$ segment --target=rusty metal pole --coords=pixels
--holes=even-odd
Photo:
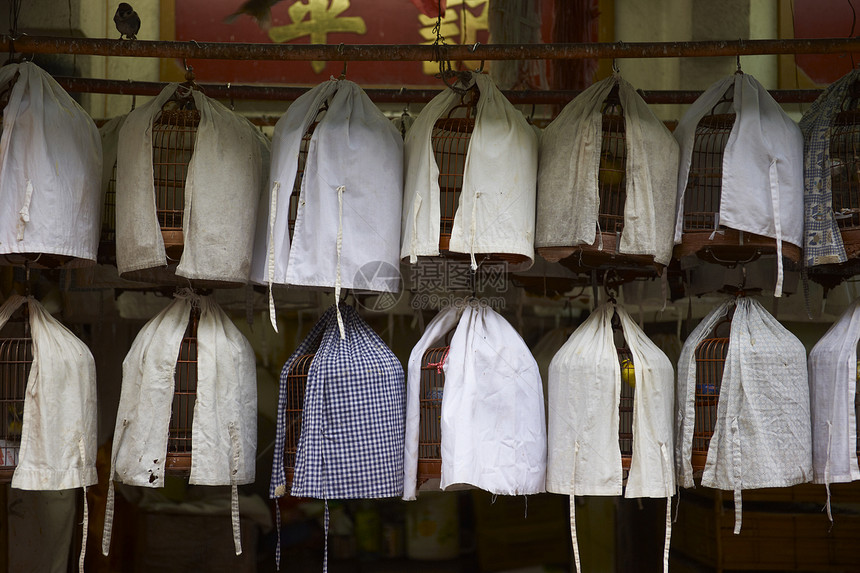
[[[427,61],[435,59],[434,47],[429,45],[319,45],[187,42],[22,36],[15,38],[7,34],[0,37],[0,43],[14,46],[16,52],[133,57],[251,60],[391,61]],[[455,45],[442,47],[444,58],[451,60],[520,60],[543,59],[701,57],[777,54],[819,54],[860,52],[860,38],[825,38],[821,39],[797,39],[669,42],[482,45],[475,46]]]
[[[167,84],[163,82],[130,81],[69,77],[56,77],[57,82],[69,92],[97,93],[125,95],[157,95]],[[221,99],[293,101],[310,88],[253,85],[215,84],[198,84],[203,92],[210,97]],[[513,104],[566,104],[583,90],[504,90],[504,94]],[[441,92],[435,89],[368,89],[364,90],[375,103],[386,103],[427,102]],[[639,91],[648,104],[690,104],[703,93],[693,90],[667,90],[663,91]],[[806,103],[814,101],[822,90],[808,89],[804,90],[771,90],[771,94],[779,103]]]

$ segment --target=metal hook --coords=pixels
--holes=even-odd
[[[739,37],[739,51],[737,55],[736,56],[736,72],[734,73],[738,74],[743,73],[741,68],[740,55],[740,51],[743,47],[743,39]]]
[[[132,100],[131,107],[130,111],[134,111],[136,106],[136,93],[132,93]],[[128,82],[130,86],[132,83],[132,81],[129,77]]]
[[[341,73],[339,76],[339,80],[344,80],[346,77],[348,62],[344,60],[343,64],[343,68]]]
[[[613,73],[617,74],[621,72],[620,71],[616,58],[613,58],[612,63],[612,69]]]
[[[230,93],[231,83],[227,82],[226,86],[227,92],[229,96],[230,102],[230,110],[233,111],[235,110],[235,106],[233,96],[231,92]]]

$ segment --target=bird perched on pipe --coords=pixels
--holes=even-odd
[[[118,6],[113,19],[117,30],[120,32],[120,39],[125,38],[134,40],[141,25],[141,20],[136,12],[130,4],[122,2]]]

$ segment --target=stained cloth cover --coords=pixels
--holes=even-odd
[[[522,255],[529,258],[522,271],[531,266],[534,256],[535,204],[538,156],[537,135],[522,115],[504,96],[487,75],[473,73],[466,88],[476,83],[480,92],[477,106],[474,131],[471,136],[464,165],[464,174],[458,208],[455,214],[449,248],[452,252],[470,254],[473,269],[478,267],[474,255],[480,253],[497,253]],[[439,172],[431,142],[431,136],[436,121],[460,102],[460,94],[446,89],[425,106],[406,135],[405,146],[406,167],[402,222],[401,257],[415,264],[418,256],[439,256],[440,208]]]
[[[11,295],[0,308],[0,329],[4,326],[15,311],[23,304],[27,304],[30,329],[33,345],[33,361],[26,387],[21,443],[18,463],[12,479],[12,487],[29,490],[58,490],[85,487],[96,483],[97,421],[96,377],[94,360],[87,346],[52,316],[34,298]]]
[[[56,82],[49,74],[30,61],[0,67],[0,86],[4,86],[18,74],[3,113],[2,134],[0,141],[0,254],[21,253],[43,253],[76,257],[75,265],[90,264],[96,260],[99,233],[102,196],[100,183],[102,170],[102,151],[98,131],[92,119]]]
[[[197,330],[197,383],[192,425],[192,445],[190,485],[232,485],[234,539],[238,555],[241,551],[238,536],[238,503],[236,486],[254,482],[257,433],[256,359],[250,344],[212,297],[182,293],[141,329],[123,363],[123,379],[112,450],[111,488],[108,504],[103,551],[107,555],[112,517],[113,479],[125,484],[143,487],[163,487],[177,358],[193,306],[199,307],[200,315]]]
[[[624,225],[618,248],[619,253],[654,256],[656,263],[668,265],[672,255],[674,215],[679,147],[672,134],[654,114],[633,87],[617,73],[592,85],[568,104],[554,121],[544,130],[540,142],[540,162],[538,175],[537,229],[535,247],[593,245],[597,239],[599,206],[598,172],[600,164],[602,137],[602,105],[613,87],[617,85],[624,116],[624,139],[626,151]]]
[[[851,85],[860,78],[860,70],[855,69],[828,86],[804,114],[799,125],[804,137],[804,208],[805,216],[804,239],[804,257],[806,266],[841,263],[846,261],[847,257],[833,207],[830,144],[834,119],[842,109],[842,103]]]
[[[739,532],[741,524],[741,490],[774,487],[786,487],[810,481],[812,477],[812,439],[810,421],[810,396],[805,349],[802,343],[784,327],[755,299],[740,297],[735,301],[727,301],[716,308],[703,319],[686,340],[679,360],[676,393],[675,438],[677,479],[683,487],[694,487],[691,459],[695,412],[696,368],[695,349],[702,340],[710,336],[716,324],[729,313],[731,305],[736,303],[720,390],[715,428],[710,442],[702,482],[702,486],[734,491],[736,512],[735,533]]]
[[[860,300],[853,302],[812,349],[808,359],[812,415],[813,471],[814,482],[824,484],[849,482],[860,479],[857,455],[857,420],[855,408],[855,396],[858,375],[857,348],[860,337]]]
[[[200,118],[194,149],[186,174],[182,226],[184,247],[176,272],[177,276],[198,280],[245,283],[249,281],[258,203],[265,179],[263,171],[264,156],[268,153],[265,137],[246,119],[198,91],[192,90],[192,97]],[[188,89],[172,82],[155,98],[129,113],[120,131],[117,156],[117,266],[120,274],[168,265],[157,217],[153,173],[153,122],[165,103],[179,90]]]
[[[404,466],[404,500],[416,499],[419,427],[421,361],[426,350],[445,336],[450,330],[455,329],[444,365],[445,382],[441,410],[441,489],[466,485],[477,487],[495,494],[524,495],[545,492],[546,450],[546,428],[544,399],[538,366],[525,343],[516,331],[501,315],[476,301],[444,309],[432,320],[411,353],[408,365],[406,443]]]
[[[403,368],[397,358],[352,306],[340,304],[346,336],[341,338],[334,306],[329,308],[286,363],[281,374],[277,429],[270,492],[272,499],[287,494],[283,459],[286,433],[287,375],[298,357],[312,352],[319,342],[306,381],[301,427],[291,492],[294,497],[310,497],[328,499],[377,498],[399,496],[403,491],[403,448],[405,393]]]
[[[0,330],[6,324],[14,312],[23,304],[27,304],[29,325],[32,341],[33,360],[26,386],[21,439],[18,463],[12,478],[11,487],[28,490],[58,490],[83,488],[83,531],[78,567],[83,572],[88,528],[88,508],[85,488],[99,482],[95,465],[97,452],[97,399],[95,362],[87,346],[51,315],[35,298],[12,295],[0,307]]]
[[[723,154],[721,196],[715,233],[723,226],[776,239],[778,266],[775,296],[781,296],[782,274],[781,240],[801,247],[803,243],[803,137],[797,125],[757,80],[748,74],[738,73],[716,82],[692,104],[675,129],[674,135],[680,145],[680,166],[678,171],[675,243],[680,243],[683,228],[684,196],[691,167],[696,128],[700,120],[712,110],[728,90],[733,99],[726,109],[718,106],[716,113],[735,113],[736,117]]]
[[[668,569],[668,556],[671,528],[669,500],[674,494],[672,411],[674,403],[674,370],[668,358],[645,334],[624,308],[610,302],[597,307],[584,323],[577,328],[552,360],[549,370],[549,435],[546,491],[571,495],[622,495],[623,474],[618,438],[619,412],[622,378],[612,325],[613,314],[618,316],[626,343],[631,353],[635,374],[635,397],[633,401],[633,451],[624,494],[625,498],[644,497],[667,497],[666,532],[664,547],[664,571]],[[574,510],[575,502],[571,499],[571,527],[577,571],[580,567]]]
[[[269,189],[265,209],[261,206],[255,249],[252,280],[259,284],[282,284],[333,288],[337,287],[396,293],[401,288],[397,272],[376,272],[380,266],[396,271],[399,267],[400,216],[403,187],[403,143],[401,135],[358,85],[350,81],[333,79],[317,86],[296,100],[276,125],[273,139]],[[288,227],[290,200],[296,177],[301,141],[325,101],[329,107],[312,133],[303,174],[292,244]]]

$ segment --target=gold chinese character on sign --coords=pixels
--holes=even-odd
[[[440,34],[449,41],[460,44],[471,45],[477,41],[478,33],[482,31],[488,31],[488,14],[489,0],[448,0],[445,15],[441,18]],[[432,45],[435,40],[434,28],[436,24],[436,18],[418,15],[421,28],[418,33],[426,40],[422,44]],[[427,75],[435,75],[439,70],[438,62],[429,62],[423,62],[423,73]],[[480,65],[480,60],[462,62],[467,68],[474,69]]]
[[[288,42],[298,38],[309,37],[311,44],[327,44],[327,34],[341,32],[359,34],[366,34],[366,25],[362,17],[344,17],[340,15],[350,7],[350,0],[300,0],[293,3],[288,9],[288,14],[292,23],[273,27],[269,30],[269,36],[272,41],[278,43]],[[321,73],[325,66],[325,62],[314,60],[311,64],[315,73]]]

